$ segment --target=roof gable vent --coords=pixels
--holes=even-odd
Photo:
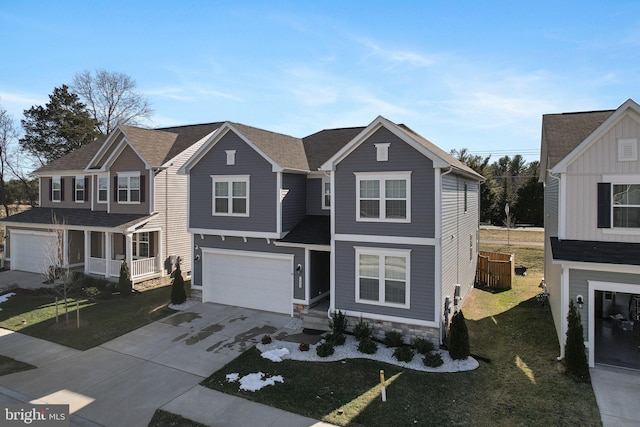
[[[624,139],[618,139],[618,161],[638,161],[638,138],[626,138]]]

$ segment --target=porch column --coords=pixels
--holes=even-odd
[[[85,274],[88,273],[88,266],[90,262],[89,258],[90,258],[91,253],[90,248],[91,250],[91,231],[85,230],[84,231],[84,261],[85,259],[84,266],[84,270]]]
[[[132,263],[133,260],[132,255],[132,234],[128,232],[125,236],[125,258],[127,263],[129,267],[130,273],[132,277],[132,282],[133,284],[133,280]]]
[[[105,277],[110,277],[111,251],[112,253],[112,233],[110,232],[105,232],[104,254],[106,268],[105,271]]]
[[[68,234],[68,230],[64,228],[63,233],[63,256],[62,263],[64,267],[68,266],[69,262],[68,251],[69,253],[69,244],[68,240],[69,240]]]
[[[311,298],[310,293],[310,270],[311,262],[310,258],[311,256],[309,248],[305,248],[305,269],[304,273],[305,281],[305,293],[304,300],[309,302],[307,304],[309,307]]]

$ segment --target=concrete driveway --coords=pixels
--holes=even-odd
[[[617,368],[598,365],[590,370],[591,382],[600,412],[602,421],[604,427],[611,427],[636,426],[640,425],[640,377],[640,372],[628,369]]]
[[[42,274],[26,272],[14,270],[0,271],[0,293],[6,290],[18,287],[25,289],[36,289],[48,286],[43,283],[46,280]]]
[[[210,390],[197,385],[205,378],[222,367],[258,341],[265,333],[280,338],[299,332],[297,321],[288,316],[222,305],[198,303],[189,309],[148,325],[87,351],[79,351],[4,330],[0,335],[0,354],[35,364],[39,368],[0,377],[0,402],[33,401],[52,404],[59,403],[70,404],[73,425],[146,426],[157,409],[163,407],[167,410],[209,425],[253,425],[257,419],[261,425],[309,426],[316,424],[314,420]],[[42,348],[34,349],[34,344],[39,344]]]

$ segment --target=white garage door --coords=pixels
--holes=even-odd
[[[48,268],[51,263],[51,259],[55,257],[55,250],[57,243],[57,239],[55,233],[37,233],[19,232],[11,229],[10,240],[10,251],[11,269],[39,273],[44,273]]]
[[[245,252],[210,252],[203,249],[203,301],[208,302],[213,302],[287,314],[292,314],[293,256],[268,254],[267,253],[253,254]]]

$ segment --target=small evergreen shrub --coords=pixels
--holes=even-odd
[[[375,341],[374,341],[370,338],[365,338],[360,340],[357,349],[359,352],[367,354],[375,354],[377,351],[377,345]]]
[[[340,333],[344,333],[347,327],[348,323],[346,316],[346,314],[340,311],[334,311],[333,314],[332,320],[329,321],[329,326],[334,333],[338,332]]]
[[[267,345],[271,343],[272,342],[272,338],[268,335],[264,335],[261,340],[261,342],[263,345]]]
[[[425,366],[435,368],[440,366],[444,363],[442,358],[440,354],[438,353],[433,353],[429,352],[424,355],[423,362]]]
[[[566,373],[570,374],[580,379],[585,379],[589,378],[589,370],[587,358],[585,351],[583,326],[582,326],[580,314],[572,300],[570,300],[569,307],[569,312],[567,316],[568,326],[567,326],[565,350],[565,359]]]
[[[298,351],[304,352],[309,351],[310,347],[311,346],[307,343],[300,343],[298,349],[300,350]]]
[[[181,262],[181,258],[177,256],[175,263],[175,270],[171,274],[172,279],[171,300],[171,304],[178,305],[184,303],[186,300],[186,294],[185,290],[184,281],[180,267]]]
[[[411,362],[414,356],[414,349],[408,346],[398,346],[400,347],[396,347],[394,351],[393,356],[395,358],[399,361],[408,363]]]
[[[434,349],[434,344],[430,341],[423,338],[415,338],[412,343],[412,347],[419,353],[423,355],[425,355],[433,351]]]
[[[331,343],[334,346],[339,346],[344,345],[345,341],[346,341],[346,337],[343,333],[335,331],[330,333],[325,336],[325,342]]]
[[[449,341],[449,351],[450,355],[453,360],[465,360],[470,354],[470,344],[468,331],[462,309],[453,315],[450,328]]]
[[[119,290],[122,297],[126,297],[131,296],[132,290],[132,284],[129,267],[125,259],[121,265],[119,278],[118,285]]]
[[[317,346],[316,348],[316,352],[319,357],[327,357],[333,354],[334,354],[334,346],[330,343],[325,341]]]
[[[354,328],[354,334],[355,338],[359,341],[371,338],[373,330],[373,327],[371,326],[361,318]]]
[[[385,345],[388,347],[398,347],[402,345],[403,345],[403,343],[402,334],[396,331],[390,331],[385,334]]]
[[[84,295],[88,298],[96,298],[99,296],[100,292],[98,288],[96,287],[87,287],[89,288],[84,288],[83,291]]]

